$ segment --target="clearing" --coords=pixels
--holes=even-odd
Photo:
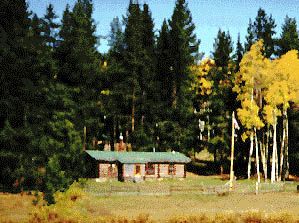
[[[185,180],[171,180],[154,181],[139,183],[133,183],[109,182],[97,183],[93,180],[88,180],[84,185],[84,195],[79,197],[76,201],[72,201],[71,210],[72,211],[95,218],[99,216],[111,217],[122,216],[129,218],[135,218],[141,214],[148,214],[150,219],[157,221],[164,221],[175,216],[190,215],[194,216],[204,213],[210,215],[214,215],[220,213],[241,213],[252,211],[259,211],[267,213],[288,213],[299,219],[299,194],[296,190],[297,182],[287,182],[284,187],[271,186],[269,183],[266,188],[257,195],[255,193],[255,180],[238,180],[235,192],[222,194],[211,194],[195,193],[188,191],[166,195],[144,195],[140,194],[130,195],[118,195],[114,194],[104,195],[99,195],[94,191],[88,192],[91,188],[95,188],[95,191],[101,190],[108,190],[112,186],[116,188],[134,188],[138,187],[147,188],[168,188],[171,186],[183,186],[187,187],[224,185],[227,181],[221,180],[220,176],[200,176],[189,174]],[[0,196],[0,222],[10,221],[15,222],[24,222],[28,221],[31,212],[38,209],[32,205],[33,196],[16,194],[6,194],[2,193]],[[67,204],[63,210],[67,212]],[[283,190],[279,192],[277,188]]]

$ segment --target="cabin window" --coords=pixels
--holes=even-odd
[[[135,167],[135,175],[141,175],[141,168],[139,164],[136,164]]]
[[[173,164],[169,164],[168,169],[168,174],[171,175],[175,175],[175,165]]]
[[[146,174],[149,175],[154,175],[155,173],[155,164],[151,163],[147,163],[149,164],[146,164]]]

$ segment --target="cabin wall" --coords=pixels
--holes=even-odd
[[[147,167],[145,164],[145,178],[148,179],[157,178],[161,177],[159,175],[159,164],[153,164],[154,166],[154,174],[147,174]]]
[[[172,164],[156,164],[159,165],[159,169],[160,171],[159,176],[162,178],[184,178],[185,176],[185,165],[183,164],[173,164],[173,173],[172,175],[169,171],[169,166]]]
[[[175,176],[178,177],[185,177],[185,165],[183,164],[175,164],[176,173]]]
[[[126,181],[130,181],[138,178],[139,179],[144,179],[145,175],[145,164],[123,164],[123,179]]]
[[[146,164],[122,164],[119,168],[121,168],[119,174],[122,174],[120,180],[128,181],[139,180],[149,179],[162,178],[182,178],[186,177],[185,174],[185,164],[171,164],[166,163],[160,164],[155,163],[154,166],[154,174],[147,174],[146,169]],[[118,178],[118,169],[117,164],[115,163],[99,163],[98,166],[98,174],[99,178],[119,179]],[[171,165],[173,166],[173,173],[172,175],[170,169],[169,171],[170,166]]]
[[[172,177],[172,176],[168,174],[168,172],[169,164],[159,164],[160,174],[159,174],[161,178],[167,178]]]
[[[108,178],[117,179],[118,177],[118,171],[116,163],[99,163],[98,167],[99,177],[100,178]]]

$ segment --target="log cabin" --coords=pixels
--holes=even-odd
[[[95,163],[95,168],[97,168],[97,178],[104,179],[113,179],[121,181],[141,181],[149,179],[162,178],[186,178],[186,169],[185,164],[190,162],[191,160],[183,154],[178,152],[126,152],[106,151],[90,150],[86,150],[86,153],[93,159],[93,163]]]

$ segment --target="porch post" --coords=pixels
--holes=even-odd
[[[158,164],[158,178],[160,178],[160,164]]]
[[[100,178],[100,163],[98,163],[98,178]]]

